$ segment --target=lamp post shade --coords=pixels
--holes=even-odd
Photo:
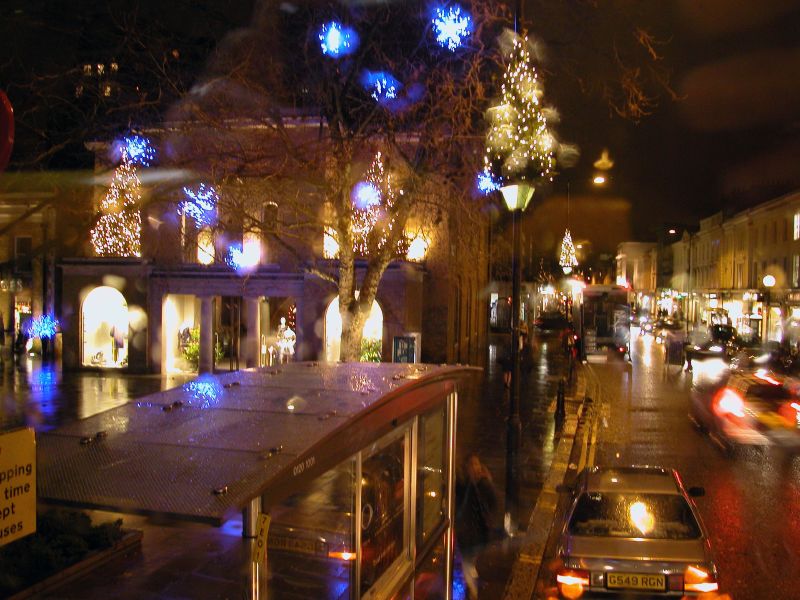
[[[500,190],[503,196],[508,209],[511,211],[520,210],[525,210],[534,192],[534,188],[526,183],[518,183],[501,187]]]

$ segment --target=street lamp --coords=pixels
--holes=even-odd
[[[506,513],[510,518],[516,507],[516,490],[514,474],[514,468],[521,432],[521,424],[519,412],[520,374],[520,317],[521,267],[520,261],[521,247],[521,239],[519,223],[521,219],[521,214],[527,206],[534,192],[534,188],[526,183],[509,184],[499,189],[512,216],[512,268],[511,365],[512,369],[511,373],[509,411],[507,422],[506,488]]]

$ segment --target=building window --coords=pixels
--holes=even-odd
[[[797,240],[800,239],[800,213],[795,213],[793,220],[793,240]]]
[[[800,276],[800,255],[794,254],[792,260],[792,287],[797,288],[799,284]]]
[[[16,272],[28,273],[32,271],[32,236],[19,236],[15,238],[15,245],[14,264]]]
[[[215,263],[215,254],[214,235],[211,229],[206,227],[200,230],[197,234],[197,262],[204,265],[209,265]]]

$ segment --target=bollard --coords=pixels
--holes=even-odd
[[[557,419],[563,419],[565,416],[565,382],[564,378],[559,380],[557,394],[556,408],[555,415]]]

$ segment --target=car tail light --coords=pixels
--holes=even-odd
[[[351,552],[343,551],[328,551],[328,558],[334,558],[342,560],[347,561],[355,560],[356,554]]]
[[[684,591],[700,592],[701,593],[716,592],[718,589],[718,584],[714,575],[701,568],[693,566],[689,566],[684,573]]]
[[[556,578],[561,595],[569,599],[578,599],[583,593],[585,588],[590,586],[590,571],[581,569],[571,569],[562,567],[557,571]]]
[[[730,388],[725,387],[719,392],[715,398],[714,403],[714,409],[717,414],[721,416],[731,415],[741,418],[745,417],[744,406],[744,400],[737,392]]]

